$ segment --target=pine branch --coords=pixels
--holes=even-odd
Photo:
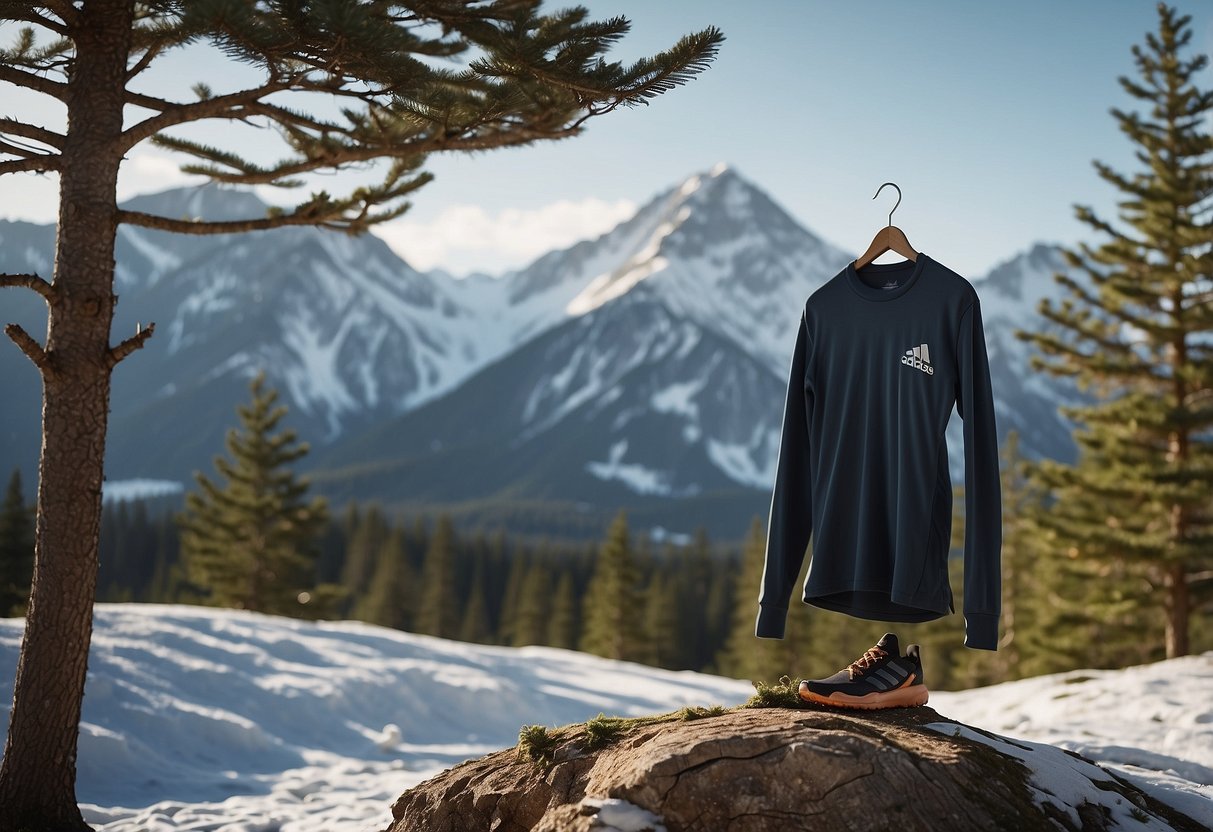
[[[696,73],[708,68],[724,38],[720,30],[711,26],[701,32],[685,36],[672,48],[653,57],[641,60],[633,67],[633,72],[639,70],[646,77],[627,91],[625,104],[649,103],[646,99],[650,99],[692,79]]]
[[[173,126],[214,117],[241,117],[241,105],[256,103],[262,96],[290,89],[290,83],[280,80],[271,80],[260,86],[194,102],[184,103],[173,102],[153,96],[126,90],[125,102],[157,111],[157,115],[136,123],[122,132],[118,140],[118,146],[125,150],[163,130]]]
[[[322,132],[333,131],[341,131],[346,129],[333,122],[323,121],[314,116],[279,105],[271,104],[264,101],[257,101],[246,105],[244,109],[251,113],[268,117],[281,123],[288,123]]]
[[[8,161],[0,161],[0,175],[10,173],[27,171],[48,172],[60,170],[62,162],[59,154],[48,154],[35,158],[30,158]]]
[[[167,44],[162,41],[153,44],[146,48],[136,63],[129,67],[125,77],[128,82],[147,68],[158,54],[162,51]]]
[[[50,7],[47,3],[34,4],[9,0],[1,0],[0,5],[0,20],[20,21],[34,23],[52,31],[62,36],[67,36],[69,32],[68,27],[61,22],[45,16],[39,12],[37,6]],[[52,13],[59,13],[51,9]]]
[[[136,6],[129,55],[139,54],[138,60],[128,68],[125,77],[128,82],[148,68],[158,55],[169,49],[204,39],[208,34],[206,30],[188,21],[177,10],[167,11],[146,4]]]
[[[37,91],[53,97],[66,103],[67,84],[63,82],[58,82],[7,64],[0,63],[0,81],[11,83],[17,86]]]
[[[136,334],[110,349],[108,355],[108,363],[111,368],[116,365],[134,351],[143,347],[146,341],[152,336],[155,326],[154,321],[145,329],[137,328]]]
[[[30,124],[5,117],[0,117],[0,132],[20,136],[38,141],[61,150],[66,138],[63,134]]]
[[[276,215],[255,219],[224,221],[183,220],[127,210],[118,210],[118,221],[149,228],[188,234],[214,234],[239,233],[298,225],[313,225],[339,229],[342,225],[329,221],[341,216],[342,210],[310,213],[298,210],[293,213]]]
[[[1119,320],[1131,326],[1155,334],[1160,334],[1161,327],[1145,318],[1129,314],[1119,307],[1107,305],[1067,275],[1060,272],[1057,276],[1058,281],[1090,308],[1097,309],[1110,314]],[[1044,298],[1038,306],[1038,313],[1050,320],[1065,326],[1073,326],[1070,322],[1052,311],[1051,299]]]
[[[47,352],[18,324],[8,324],[5,328],[6,333],[45,376],[52,371]]]
[[[76,23],[79,18],[79,10],[75,8],[69,0],[43,0],[39,5],[56,15],[65,23],[70,25]]]
[[[52,284],[36,274],[28,273],[24,274],[0,274],[0,288],[11,287],[23,287],[31,289],[41,295],[48,304],[54,302],[57,294]]]
[[[1091,206],[1081,205],[1075,205],[1075,212],[1076,218],[1090,225],[1097,230],[1102,231],[1115,239],[1135,245],[1141,245],[1140,243],[1112,226],[1106,221],[1098,218]],[[1090,250],[1084,247],[1084,251],[1091,255]]]

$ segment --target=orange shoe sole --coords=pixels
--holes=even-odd
[[[878,709],[900,707],[911,707],[925,705],[929,697],[929,691],[924,684],[911,685],[887,691],[858,696],[836,691],[827,696],[823,696],[810,690],[806,682],[801,681],[798,692],[801,699],[806,701],[829,706],[859,709]]]

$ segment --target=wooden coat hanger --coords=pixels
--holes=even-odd
[[[900,189],[895,183],[887,182],[882,184],[872,199],[875,199],[886,185],[892,185],[898,192],[897,202],[889,213],[889,225],[877,232],[864,254],[856,259],[854,267],[857,271],[870,263],[883,253],[891,250],[902,255],[911,261],[916,261],[918,253],[911,245],[903,231],[899,228],[891,224],[892,214],[901,201],[901,194]]]

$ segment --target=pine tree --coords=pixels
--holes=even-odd
[[[346,510],[345,523],[347,530],[346,547],[341,570],[340,583],[347,590],[351,611],[369,591],[378,563],[378,557],[390,534],[389,526],[381,508],[376,504],[372,504],[363,511],[353,506]]]
[[[1062,508],[1046,494],[1039,503],[1031,506],[1024,522],[1040,547],[1037,570],[1048,602],[1041,611],[1041,629],[1028,640],[1036,653],[1027,664],[1042,673],[1078,667],[1114,668],[1165,658],[1165,620],[1156,611],[1151,594],[1140,592],[1143,565],[1131,559],[1092,557],[1068,535],[1059,532],[1055,525]],[[1067,496],[1064,511],[1070,515],[1101,516],[1107,513],[1100,494],[1075,491]],[[1078,468],[1091,464],[1088,450],[1081,449]],[[1035,484],[1041,481],[1031,464],[1024,464]]]
[[[498,529],[485,543],[486,585],[486,601],[492,636],[491,643],[502,644],[509,642],[502,637],[503,614],[505,598],[501,588],[508,586],[511,573],[512,559],[507,551],[506,535],[503,530]]]
[[[702,665],[692,668],[709,674],[719,674],[716,660],[725,643],[730,627],[730,616],[733,598],[740,568],[739,558],[734,553],[727,553],[716,560],[716,565],[712,576],[706,608],[703,614],[706,619],[703,626],[708,638],[707,646],[709,659]]]
[[[734,588],[731,615],[731,623],[724,646],[716,656],[715,664],[719,673],[736,678],[753,680],[758,678],[760,639],[755,635],[758,601],[765,558],[766,533],[763,518],[754,516],[743,544],[741,559],[741,570]]]
[[[583,6],[543,14],[541,0],[478,3],[473,10],[465,0],[390,3],[317,0],[306,3],[260,3],[217,0],[165,3],[101,0],[2,4],[0,20],[21,23],[14,46],[0,53],[0,75],[40,102],[23,117],[22,106],[6,109],[3,141],[0,174],[55,173],[61,202],[52,280],[36,273],[0,273],[0,286],[34,291],[50,308],[44,345],[15,323],[5,330],[41,373],[44,398],[36,552],[38,580],[25,628],[0,779],[0,832],[87,829],[75,797],[75,759],[95,593],[106,429],[113,368],[148,341],[152,325],[113,345],[115,239],[122,224],[189,234],[219,234],[313,225],[357,235],[408,210],[408,196],[433,178],[421,169],[431,153],[468,153],[576,136],[587,121],[618,109],[646,104],[707,68],[724,37],[715,26],[685,37],[668,50],[625,66],[604,56],[631,25],[623,16],[592,22]],[[118,208],[116,191],[120,165],[144,142],[194,157],[189,172],[234,185],[300,187],[309,175],[387,159],[382,183],[361,183],[348,195],[314,192],[291,208],[270,207],[264,216],[207,221]],[[192,95],[173,95],[160,58],[182,46],[208,43],[258,71],[258,81],[219,94],[206,83],[193,84]],[[239,137],[214,147],[180,132],[207,121],[274,127],[289,151],[268,165],[241,157]],[[63,131],[40,125],[47,104],[65,108]],[[232,130],[210,130],[228,140]],[[141,114],[128,124],[131,105]],[[467,67],[447,65],[463,56]]]
[[[489,643],[492,633],[485,594],[485,573],[487,568],[482,553],[478,551],[469,597],[460,626],[459,640],[472,643]]]
[[[99,565],[98,586],[98,597],[111,602],[128,601],[146,594],[149,578],[154,571],[161,539],[159,531],[149,516],[147,501],[140,499],[118,501],[119,510],[114,514],[111,530],[115,535]]]
[[[409,590],[415,579],[405,551],[403,530],[397,526],[391,529],[386,540],[382,543],[377,554],[374,571],[367,592],[355,602],[354,617],[363,621],[406,631],[412,623],[413,613],[409,603]]]
[[[545,643],[551,603],[551,574],[543,556],[536,558],[528,570],[521,587],[515,619],[512,642],[513,646],[540,645]]]
[[[509,562],[509,568],[501,601],[501,609],[497,631],[497,643],[507,645],[514,644],[517,615],[523,582],[529,568],[530,558],[528,554],[522,551],[514,551]]]
[[[680,636],[680,624],[685,622],[693,629],[698,629],[702,623],[701,618],[688,620],[679,615],[679,595],[677,583],[673,578],[668,578],[664,571],[656,569],[643,596],[644,610],[645,650],[644,661],[652,666],[674,669],[685,669],[688,653]]]
[[[19,468],[15,469],[10,477],[0,509],[0,617],[24,614],[32,579],[34,548],[34,518],[25,501]]]
[[[176,587],[174,581],[181,571],[177,568],[180,558],[180,538],[179,531],[172,512],[167,510],[160,512],[155,525],[155,552],[149,577],[143,585],[140,599],[146,602],[161,601],[171,603]],[[158,577],[161,583],[155,583]]]
[[[552,602],[552,611],[547,634],[546,643],[551,646],[568,649],[575,649],[578,640],[577,613],[577,600],[574,593],[574,583],[572,573],[567,567],[561,571]]]
[[[352,500],[346,507],[341,518],[330,517],[319,542],[319,553],[316,565],[317,582],[341,583],[347,546],[349,539],[348,532],[351,522],[357,518],[357,505]]]
[[[609,658],[634,661],[639,659],[642,646],[642,635],[638,621],[641,610],[640,575],[628,529],[626,512],[622,510],[615,517],[597,554],[595,568],[584,598],[582,617],[585,624],[578,649]]]
[[[264,373],[258,373],[250,382],[251,404],[237,406],[242,428],[229,430],[226,443],[229,458],[217,457],[214,464],[224,482],[217,484],[198,471],[195,476],[202,491],[186,494],[186,510],[179,518],[182,554],[192,583],[207,593],[208,603],[279,614],[300,614],[300,593],[313,588],[318,537],[328,518],[324,498],[305,499],[309,484],[288,467],[307,453],[309,445],[298,441],[292,429],[278,429],[288,407],[277,404],[278,392],[266,386]]]
[[[701,526],[695,530],[692,541],[682,554],[682,563],[678,571],[676,608],[669,617],[669,621],[677,627],[679,621],[685,622],[687,626],[681,637],[671,645],[670,664],[665,666],[693,669],[700,669],[711,659],[712,645],[712,632],[708,629],[705,611],[711,590],[713,574],[716,567],[706,529]]]
[[[449,515],[443,513],[438,518],[425,557],[421,581],[422,597],[415,631],[446,638],[456,638],[460,624],[459,600],[456,594],[456,541],[452,521]]]
[[[1213,137],[1206,128],[1213,95],[1192,83],[1209,59],[1202,53],[1186,59],[1180,52],[1191,40],[1190,19],[1159,3],[1159,33],[1146,35],[1147,49],[1132,48],[1142,80],[1119,79],[1123,89],[1150,108],[1146,116],[1112,109],[1121,129],[1136,146],[1143,169],[1127,177],[1096,160],[1098,174],[1122,192],[1121,218],[1136,234],[1118,230],[1086,206],[1076,206],[1077,218],[1112,238],[1094,251],[1083,242],[1082,253],[1063,249],[1068,264],[1089,274],[1088,286],[1061,272],[1054,277],[1072,295],[1057,307],[1043,298],[1038,310],[1055,327],[1043,332],[1016,331],[1016,336],[1039,347],[1048,356],[1032,355],[1031,367],[1077,380],[1080,390],[1095,388],[1097,398],[1091,405],[1062,407],[1064,414],[1079,422],[1080,461],[1072,467],[1047,459],[1031,467],[1031,476],[1047,488],[1056,500],[1034,520],[1055,534],[1054,557],[1072,552],[1083,561],[1100,564],[1144,603],[1162,610],[1166,657],[1189,654],[1190,611],[1213,591],[1213,461],[1209,430],[1213,425],[1213,355],[1206,338],[1213,325],[1213,295],[1208,288],[1208,246],[1213,236],[1204,203],[1213,189]],[[1093,619],[1110,614],[1106,609],[1092,609]]]

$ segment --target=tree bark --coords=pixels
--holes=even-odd
[[[72,32],[77,52],[67,92],[69,130],[64,143],[54,281],[55,296],[50,305],[43,383],[43,440],[40,458],[35,563],[31,597],[15,682],[13,706],[0,774],[0,832],[87,829],[75,797],[77,741],[92,625],[92,609],[97,575],[101,488],[112,362],[109,339],[115,298],[112,291],[117,214],[116,181],[122,155],[116,144],[123,122],[123,93],[132,22],[132,0],[86,0]]]

